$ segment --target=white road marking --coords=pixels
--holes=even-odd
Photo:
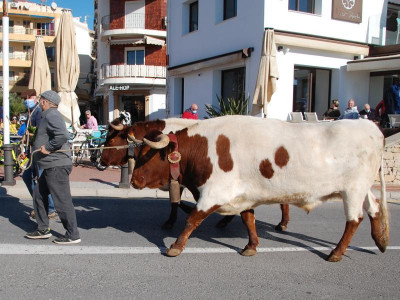
[[[55,245],[38,245],[16,244],[0,244],[0,255],[71,255],[83,255],[106,254],[156,254],[165,253],[166,249],[165,247],[123,247],[99,246],[89,246],[69,245],[65,246]],[[256,249],[258,253],[281,252],[319,251],[330,251],[334,248],[324,247],[288,247],[260,248],[262,247]],[[183,253],[190,254],[212,253],[217,254],[236,253],[241,249],[223,248],[185,248]],[[349,247],[348,250],[360,250],[379,251],[377,247]],[[400,246],[389,246],[386,250],[400,250]]]

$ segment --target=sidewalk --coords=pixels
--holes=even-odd
[[[121,177],[121,168],[108,168],[101,172],[88,162],[83,165],[74,166],[70,176],[71,193],[73,197],[106,197],[129,198],[144,198],[148,197],[155,198],[169,198],[169,193],[158,189],[149,189],[137,190],[133,188],[119,188],[119,184]],[[19,176],[15,178],[16,182],[16,186],[0,186],[0,196],[11,196],[19,198],[29,198],[31,197],[21,177]],[[386,188],[387,193],[386,196],[388,200],[395,202],[400,202],[400,186],[387,185]],[[193,197],[189,191],[185,189],[182,196],[183,200],[193,200]],[[373,193],[380,199],[380,185],[373,185]],[[4,171],[2,165],[0,168],[0,181],[2,181],[4,176]]]

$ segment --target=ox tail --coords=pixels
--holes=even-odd
[[[387,206],[386,191],[386,185],[384,177],[384,172],[383,167],[384,165],[383,160],[383,156],[382,154],[381,161],[380,171],[381,191],[381,199],[379,202],[379,215],[378,215],[381,233],[382,233],[381,240],[381,244],[383,248],[382,250],[381,248],[382,253],[385,250],[389,243],[389,215]]]

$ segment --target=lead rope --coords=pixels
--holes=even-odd
[[[113,149],[120,149],[129,148],[129,145],[126,145],[122,146],[118,146],[100,147],[88,148],[88,150],[94,150]],[[40,151],[40,149],[36,149],[31,153],[31,157],[29,163],[29,165],[25,168],[20,168],[24,171],[30,168],[32,164],[33,160],[33,156],[35,153]],[[59,150],[53,151],[50,153],[58,152],[62,152],[77,151],[73,149],[66,149],[64,150]],[[139,144],[138,145],[139,147]]]

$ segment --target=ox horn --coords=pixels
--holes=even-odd
[[[133,142],[137,144],[140,144],[144,141],[136,139],[134,135],[128,134],[127,140],[129,141],[127,142]]]
[[[113,125],[115,124],[109,123],[110,126],[115,130],[119,131],[123,130],[123,124]]]
[[[155,142],[148,140],[145,137],[143,140],[144,143],[154,149],[161,149],[166,147],[169,143],[169,137],[166,135],[164,134],[162,134],[157,137],[157,141]]]

